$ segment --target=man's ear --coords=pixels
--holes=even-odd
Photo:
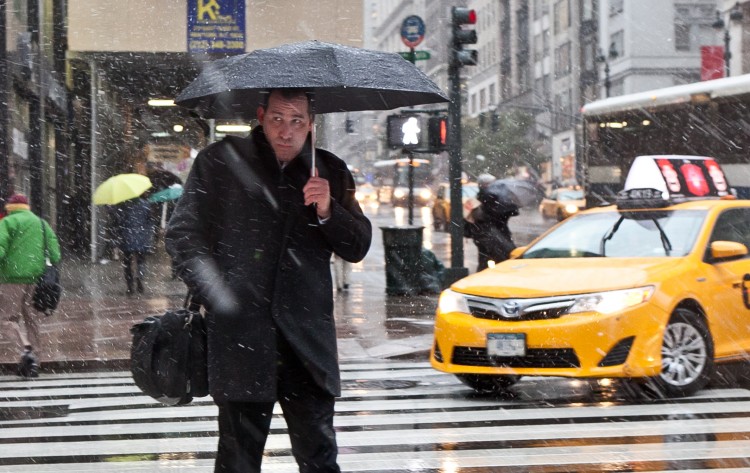
[[[261,125],[263,125],[264,115],[265,111],[263,107],[261,106],[260,105],[257,109],[256,114],[258,120]]]

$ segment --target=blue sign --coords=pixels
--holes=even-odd
[[[420,16],[412,15],[403,20],[401,28],[401,34],[402,40],[407,47],[414,48],[423,41],[425,33],[425,25]]]
[[[187,32],[188,52],[213,53],[223,53],[236,54],[245,52],[245,0],[188,0],[188,25]]]

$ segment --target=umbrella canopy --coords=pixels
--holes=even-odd
[[[147,201],[154,203],[158,203],[165,202],[178,199],[182,195],[183,191],[183,186],[179,184],[175,184],[171,186],[154,193],[148,197]]]
[[[96,205],[114,205],[140,196],[148,189],[153,186],[149,178],[143,175],[129,173],[131,174],[121,174],[111,177],[98,186],[94,193],[92,201]]]
[[[269,88],[304,88],[314,93],[314,113],[327,113],[371,110],[388,110],[400,107],[449,101],[436,84],[414,65],[397,54],[314,41],[307,41],[258,50],[245,54],[217,60],[208,64],[201,73],[176,99],[177,104],[194,110],[204,118],[256,118],[256,110]]]
[[[540,201],[543,195],[540,189],[534,183],[527,180],[517,179],[499,179],[488,185],[484,192],[487,195],[492,197],[494,204],[501,207],[506,205],[509,210],[513,207],[527,207],[537,205]]]

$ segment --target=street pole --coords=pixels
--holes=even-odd
[[[460,66],[456,60],[452,59],[449,62],[448,73],[450,84],[448,113],[449,117],[449,135],[448,142],[449,164],[450,204],[451,264],[451,268],[446,268],[446,283],[451,283],[468,275],[468,268],[464,267],[463,228],[464,224],[463,219],[462,187],[461,178],[462,173],[461,150],[461,104],[460,81]]]
[[[408,225],[413,227],[414,219],[414,211],[413,213],[414,205],[414,155],[412,151],[406,151],[409,160],[408,165]]]
[[[729,49],[730,45],[730,36],[729,31],[728,24],[724,30],[724,55],[725,77],[730,77],[730,65],[731,53]]]
[[[407,198],[408,218],[408,225],[413,226],[414,219],[413,215],[414,203],[414,156],[412,151],[408,150],[404,150],[408,157],[408,194]],[[409,55],[409,60],[412,64],[416,64],[416,53],[414,48],[410,46]]]
[[[10,177],[10,156],[8,150],[9,111],[7,106],[0,106],[0,206],[5,204],[5,198],[9,196],[11,190]],[[3,1],[0,4],[0,53],[2,56],[0,59],[0,104],[8,104],[8,69],[6,32],[7,10],[7,2]]]
[[[605,97],[610,97],[610,84],[611,86],[610,77],[610,71],[609,64],[608,60],[605,60],[604,72],[605,74],[605,83],[604,81],[605,89]]]

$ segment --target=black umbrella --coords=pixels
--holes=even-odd
[[[302,88],[314,92],[314,113],[327,113],[372,110],[388,110],[400,107],[449,101],[435,83],[413,64],[396,54],[315,41],[307,41],[258,50],[208,63],[203,71],[176,99],[177,104],[194,110],[204,118],[227,118],[248,119],[255,118],[257,106],[263,101],[263,95],[271,88]]]
[[[513,202],[520,207],[526,207],[538,205],[543,197],[543,191],[534,182],[523,179],[499,179],[489,184],[488,189],[497,189],[498,194],[508,195]]]
[[[535,184],[527,180],[511,179],[500,179],[493,182],[483,189],[477,197],[484,206],[486,210],[500,214],[505,214],[516,213],[520,207],[526,207],[538,204],[541,197],[540,191]]]
[[[183,183],[181,179],[175,173],[160,169],[152,169],[147,171],[146,175],[151,181],[155,191],[162,190],[176,184],[182,185]]]

